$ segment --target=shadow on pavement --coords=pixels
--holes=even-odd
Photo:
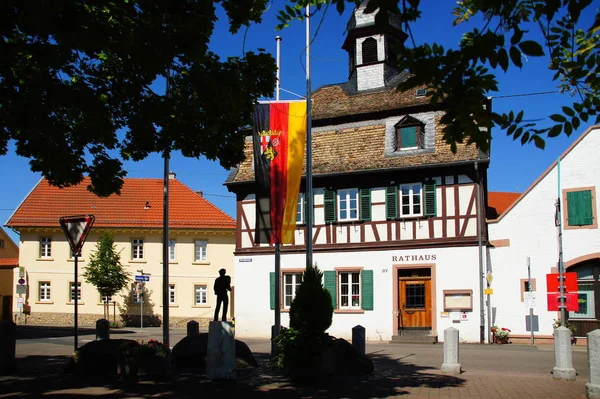
[[[51,326],[29,325],[17,325],[16,330],[16,339],[36,339],[74,336],[74,328],[70,326],[61,327],[63,326]],[[77,330],[79,335],[96,335],[96,330],[92,327],[81,327]],[[123,334],[129,334],[134,332],[126,329],[110,329],[110,335]]]
[[[90,398],[99,396],[115,398],[124,398],[134,396],[160,398],[190,398],[194,397],[221,398],[237,397],[245,398],[336,398],[340,397],[383,398],[409,394],[406,388],[423,387],[437,388],[462,386],[466,380],[458,377],[447,376],[432,368],[416,366],[408,362],[377,354],[371,356],[375,364],[375,371],[369,376],[337,376],[319,383],[299,385],[292,382],[284,375],[270,368],[269,363],[269,353],[254,353],[259,365],[257,368],[238,369],[238,380],[229,382],[208,381],[203,374],[197,373],[176,371],[165,381],[149,381],[141,380],[136,383],[123,381],[118,376],[81,376],[66,374],[64,370],[69,358],[65,356],[29,356],[19,360],[17,373],[11,376],[0,377],[0,388],[3,393],[26,397],[39,397],[52,398],[65,397]]]

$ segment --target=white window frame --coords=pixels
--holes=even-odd
[[[175,284],[169,284],[169,290],[168,288],[169,296],[169,305],[173,305],[176,304],[176,288]]]
[[[144,258],[144,241],[145,240],[137,238],[139,239],[132,239],[131,242],[131,259],[134,260],[143,260]]]
[[[114,301],[113,297],[112,295],[104,296],[101,293],[100,295],[100,301],[103,305],[105,302],[105,298],[109,300],[106,301],[109,303],[113,303]]]
[[[74,289],[75,284],[72,280],[70,283],[69,281],[69,297],[70,303],[74,303]],[[81,282],[78,281],[77,298],[77,300],[80,304],[82,301],[82,286]]]
[[[399,187],[399,213],[400,217],[418,217],[424,215],[423,196],[423,183],[409,183],[407,184],[401,184]],[[419,188],[419,204],[420,212],[415,214],[414,210],[414,205],[416,205],[415,198],[415,194],[414,189],[418,186]],[[405,197],[409,198],[409,205],[410,213],[404,213],[404,204],[403,200]],[[409,194],[405,195],[403,192],[403,187],[409,187]]]
[[[361,309],[362,296],[361,283],[361,270],[348,270],[346,271],[337,271],[338,285],[337,289],[338,293],[338,309]],[[352,286],[355,285],[358,287],[358,303],[355,305],[352,304],[352,298],[354,295],[352,292]],[[352,277],[353,273],[358,275],[358,282],[353,282]],[[348,278],[348,282],[344,284],[342,276],[347,274]],[[348,305],[343,305],[342,297],[347,297]],[[348,290],[346,294],[343,294],[342,286],[347,286]]]
[[[305,224],[306,222],[305,207],[305,194],[303,193],[299,193],[298,198],[296,213],[296,224]]]
[[[51,282],[49,281],[40,281],[38,284],[38,291],[39,301],[42,302],[51,302]]]
[[[50,237],[41,237],[40,240],[40,249],[39,254],[40,258],[51,258],[52,253],[51,246],[52,242],[52,238]]]
[[[208,305],[208,286],[206,285],[201,284],[197,284],[195,285],[194,286],[194,305],[197,306],[203,306]],[[199,297],[200,294],[200,301],[198,301]]]
[[[170,239],[169,242],[169,261],[176,261],[176,240],[174,239]]]
[[[337,220],[341,222],[348,221],[355,221],[359,220],[360,216],[359,211],[359,190],[356,188],[352,188],[348,189],[343,189],[337,190]],[[355,200],[356,207],[355,205],[354,209],[351,205],[352,200]],[[346,211],[346,217],[342,219],[342,211]],[[356,211],[356,216],[352,217],[350,216],[352,211]],[[343,203],[346,205],[342,208]]]
[[[194,262],[207,262],[207,250],[208,244],[207,240],[195,240],[194,243]]]
[[[299,271],[292,271],[288,272],[282,272],[283,302],[283,309],[290,309],[291,303],[295,297],[296,292],[300,285],[302,281],[303,277],[303,272]],[[286,288],[288,285],[292,286],[293,294],[291,295],[286,295]],[[292,283],[288,284],[286,280],[286,276],[292,276]],[[286,303],[288,298],[290,298],[289,304]],[[300,281],[298,281],[298,276],[300,276]]]

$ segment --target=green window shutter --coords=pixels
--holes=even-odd
[[[371,221],[371,189],[360,189],[360,219],[363,221]]]
[[[424,210],[425,216],[437,216],[436,201],[436,186],[435,181],[431,183],[426,183],[423,185],[424,193]]]
[[[373,274],[373,270],[362,270],[361,286],[362,306],[362,310],[374,310],[374,299]]]
[[[592,194],[590,189],[583,191],[575,191],[567,193],[567,204],[568,208],[567,223],[570,226],[581,226],[594,224],[593,223]]]
[[[396,186],[392,186],[390,187],[386,187],[386,219],[394,219],[398,217],[398,190]]]
[[[336,272],[334,271],[324,271],[324,288],[328,290],[330,292],[332,299],[332,305],[335,310],[336,308]]]
[[[336,222],[337,218],[336,205],[336,191],[330,190],[324,190],[324,210],[325,214],[324,218],[326,223],[331,223]]]
[[[275,309],[275,273],[270,271],[269,275],[270,281],[270,309],[273,310]]]
[[[411,126],[409,127],[401,127],[401,148],[417,147],[417,126]]]

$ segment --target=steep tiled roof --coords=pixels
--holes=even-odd
[[[407,168],[422,165],[441,165],[480,159],[479,150],[473,145],[468,146],[459,144],[456,153],[452,153],[449,146],[444,142],[441,127],[436,121],[435,142],[435,149],[425,153],[397,156],[385,156],[385,125],[379,125],[335,130],[313,133],[312,139],[313,175],[326,174],[345,173],[386,169],[396,169]],[[245,159],[229,176],[227,183],[251,181],[255,179],[252,169],[253,150],[251,139],[246,142]],[[305,159],[302,165],[306,165]]]
[[[499,216],[509,208],[521,195],[521,193],[507,192],[488,192],[488,198],[489,218],[495,218]]]
[[[344,83],[324,86],[315,91],[312,96],[313,102],[313,120],[318,121],[324,119],[337,118],[352,115],[357,115],[394,110],[414,106],[429,104],[429,97],[424,96],[416,97],[416,90],[404,91],[400,91],[396,89],[397,85],[407,77],[407,73],[402,73],[397,75],[385,84],[384,88],[360,92],[354,87],[355,83],[352,79]]]
[[[58,227],[60,216],[84,214],[93,214],[95,218],[94,227],[139,227],[162,228],[163,214],[163,179],[126,178],[120,194],[102,198],[98,197],[87,190],[90,178],[85,178],[83,182],[76,186],[61,189],[51,186],[44,178],[29,194],[7,223],[11,227],[42,227],[49,226]],[[176,179],[170,179],[169,184],[169,228],[235,229],[235,220],[204,198]]]
[[[0,268],[5,268],[10,267],[8,268],[13,268],[18,266],[19,260],[18,258],[0,258]]]

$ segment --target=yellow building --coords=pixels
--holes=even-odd
[[[83,280],[82,274],[103,232],[110,231],[121,256],[121,262],[130,274],[132,284],[109,300],[112,304],[110,321],[119,320],[120,313],[135,326],[139,321],[140,307],[133,283],[134,277],[141,270],[151,278],[145,285],[147,292],[144,303],[144,325],[160,324],[163,312],[163,264],[162,259],[163,179],[126,178],[120,194],[101,199],[87,190],[88,178],[77,186],[59,189],[42,180],[24,200],[6,224],[20,233],[20,248],[19,265],[25,269],[27,293],[22,295],[25,307],[23,312],[12,304],[18,323],[59,325],[72,324],[76,292],[74,284],[74,258],[59,223],[60,216],[91,214],[96,218],[78,261],[79,323],[90,325],[103,316],[103,300],[95,287]],[[197,193],[180,182],[171,173],[169,188],[169,318],[171,326],[184,326],[186,322],[193,319],[205,326],[212,318],[217,299],[211,289],[219,269],[225,268],[231,276],[233,269],[233,253],[235,246],[235,220]],[[233,304],[231,300],[229,317],[232,317]],[[18,268],[14,273],[15,280],[18,275]],[[236,281],[232,275],[232,287]]]
[[[11,309],[13,306],[13,292],[16,280],[13,280],[13,271],[18,265],[19,248],[2,228],[0,228],[0,319],[10,319]]]

